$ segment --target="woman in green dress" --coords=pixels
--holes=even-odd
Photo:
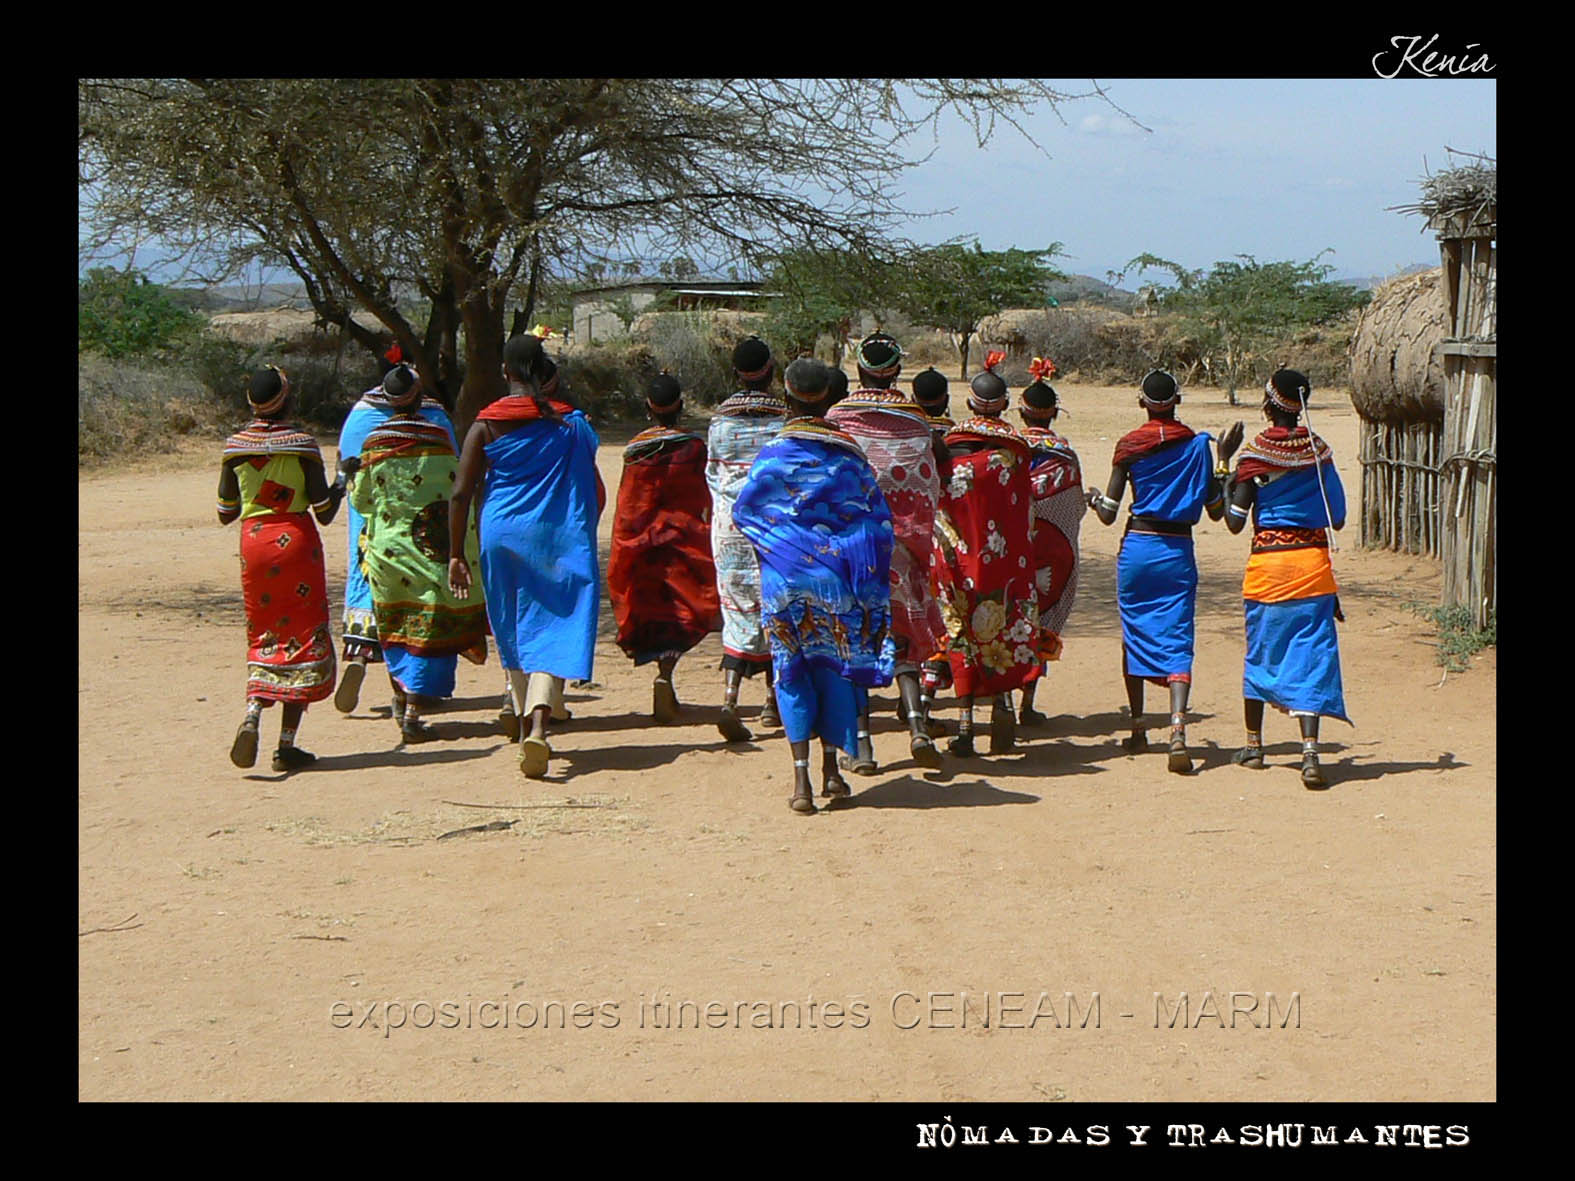
[[[391,416],[366,436],[351,490],[351,502],[367,520],[359,557],[372,591],[377,631],[394,690],[394,716],[405,742],[423,742],[438,737],[420,716],[439,699],[454,695],[457,658],[461,653],[478,664],[485,659],[486,609],[482,595],[457,600],[448,586],[449,502],[457,477],[458,457],[444,428],[412,412]],[[473,522],[466,538],[465,550],[476,561],[477,539]]]

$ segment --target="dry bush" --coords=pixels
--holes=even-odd
[[[294,351],[275,338],[253,349],[228,336],[209,331],[200,334],[165,356],[110,360],[94,353],[79,352],[79,463],[99,462],[123,452],[169,451],[177,435],[207,432],[225,435],[246,421],[249,413],[245,394],[251,373],[269,363],[279,364],[289,375],[295,396],[291,418],[313,427],[337,429],[358,397],[380,379],[381,367],[360,347],[324,353],[308,342],[307,351]]]
[[[1101,337],[1099,329],[1105,324],[1131,319],[1118,312],[1103,308],[1068,307],[1064,308],[1008,309],[985,320],[980,327],[980,348],[1004,350],[1008,356],[997,370],[1010,386],[1024,385],[1029,381],[1028,365],[1034,356],[1051,358],[1060,374],[1093,374],[1109,368],[1109,342]]]
[[[762,313],[718,310],[706,311],[644,313],[631,324],[630,339],[633,348],[643,347],[653,360],[652,375],[664,368],[677,378],[692,402],[709,406],[734,393],[738,384],[731,365],[732,351],[739,341],[760,331],[766,317]],[[782,360],[774,354],[780,374]],[[637,386],[643,399],[644,381]]]
[[[271,349],[294,354],[330,355],[340,350],[343,336],[337,327],[320,327],[316,313],[310,310],[287,308],[274,308],[260,311],[223,313],[209,317],[209,330],[250,350]],[[351,317],[363,327],[375,332],[385,332],[384,326],[370,313],[358,310]]]
[[[946,371],[955,372],[960,363],[959,355],[948,334],[936,331],[915,331],[906,336],[897,336],[905,352],[904,365],[905,372],[911,373],[930,366]]]
[[[1281,366],[1293,368],[1306,374],[1314,388],[1345,387],[1352,385],[1351,351],[1361,309],[1352,309],[1337,320],[1299,332],[1265,349],[1262,364],[1254,366],[1253,376],[1260,386]],[[1442,404],[1440,392],[1439,411],[1441,415]]]
[[[177,438],[184,435],[221,436],[233,428],[234,414],[188,371],[177,365],[131,359],[111,360],[94,353],[79,354],[78,385],[78,467],[101,463],[123,453],[165,453],[174,450]]]
[[[660,369],[648,347],[625,339],[579,346],[567,351],[557,359],[564,383],[577,405],[593,418],[607,420],[638,417],[644,410],[644,398],[647,385]]]

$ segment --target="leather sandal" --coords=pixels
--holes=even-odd
[[[943,760],[941,754],[930,737],[921,734],[910,737],[910,753],[913,760],[919,766],[937,769],[943,765]]]
[[[1263,769],[1264,765],[1263,749],[1259,747],[1243,747],[1234,753],[1231,760],[1233,764],[1255,769]]]

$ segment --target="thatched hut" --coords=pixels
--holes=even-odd
[[[1358,318],[1350,348],[1352,402],[1364,420],[1401,423],[1428,422],[1442,424],[1444,409],[1444,360],[1435,352],[1448,334],[1448,310],[1442,294],[1442,268],[1434,269],[1390,280],[1378,287]]]
[[[1470,165],[1426,177],[1421,201],[1407,209],[1425,216],[1439,240],[1448,335],[1438,348],[1444,367],[1445,398],[1441,452],[1437,462],[1440,490],[1438,522],[1444,578],[1443,605],[1466,607],[1476,628],[1484,628],[1496,609],[1496,165],[1483,156]]]
[[[1478,628],[1486,625],[1496,599],[1496,166],[1484,156],[1469,165],[1424,177],[1420,201],[1397,209],[1425,216],[1440,242],[1440,269],[1385,285],[1362,316],[1350,350],[1352,398],[1362,418],[1362,542],[1441,557],[1444,568],[1444,604],[1467,606]]]
[[[1350,382],[1353,402],[1361,418],[1362,540],[1366,544],[1436,555],[1441,542],[1438,529],[1439,480],[1437,462],[1441,455],[1445,396],[1443,359],[1436,351],[1448,334],[1448,310],[1443,297],[1441,267],[1419,274],[1392,279],[1378,288],[1358,319],[1350,347]]]

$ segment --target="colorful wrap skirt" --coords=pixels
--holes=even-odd
[[[247,697],[274,701],[306,703],[327,698],[333,691],[336,670],[334,646],[330,632],[323,549],[316,524],[308,512],[258,515],[241,521],[240,560],[248,639],[248,666]]]
[[[1265,702],[1291,714],[1334,717],[1349,723],[1345,708],[1335,616],[1337,590],[1323,529],[1256,529],[1243,588],[1247,646],[1244,667],[1243,697]]]

